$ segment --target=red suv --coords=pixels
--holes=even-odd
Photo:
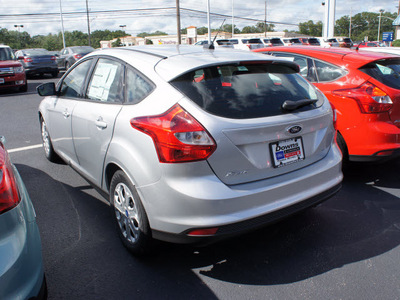
[[[359,52],[355,50],[340,48],[303,47],[291,47],[272,47],[254,50],[256,51],[292,60],[300,66],[301,74],[323,92],[336,109],[337,115],[337,128],[338,132],[337,141],[343,153],[344,161],[376,161],[400,156],[400,56],[371,52]]]
[[[12,50],[9,46],[0,45],[0,90],[4,89],[15,88],[23,92],[27,92],[27,83],[26,76],[24,68],[21,63],[17,61]]]

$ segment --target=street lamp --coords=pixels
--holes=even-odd
[[[379,20],[378,31],[378,35],[377,40],[379,43],[380,37],[380,30],[381,22],[382,14],[384,11],[385,10],[381,9],[379,11],[380,13]]]
[[[122,31],[124,27],[125,29],[126,25],[119,25],[119,28],[120,26]]]
[[[20,32],[20,28],[24,27],[24,25],[14,25],[14,27],[18,28],[18,34],[19,48],[21,48]]]

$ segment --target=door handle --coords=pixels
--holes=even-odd
[[[103,129],[107,128],[107,123],[103,121],[102,117],[98,117],[96,121],[95,122],[96,127],[100,129]]]
[[[69,110],[65,110],[63,113],[64,118],[66,118],[70,117],[71,114],[67,111]]]

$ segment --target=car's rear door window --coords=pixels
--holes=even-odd
[[[154,85],[149,80],[139,73],[128,67],[126,75],[126,103],[131,104],[137,104],[151,93],[154,89]]]
[[[343,69],[337,66],[323,62],[318,60],[314,60],[315,65],[318,78],[318,82],[328,82],[333,81],[347,74],[346,70]]]
[[[104,58],[100,58],[97,63],[89,84],[86,95],[87,98],[92,100],[104,102],[123,102],[123,83],[124,65],[120,62]]]
[[[377,80],[382,83],[392,88],[400,89],[400,60],[396,59],[392,60],[382,60],[370,63],[359,69],[363,72]]]
[[[215,115],[235,119],[256,118],[279,115],[288,113],[282,109],[282,105],[286,100],[297,101],[307,99],[311,99],[320,100],[314,87],[304,79],[290,67],[284,64],[278,64],[253,62],[247,63],[222,65],[203,68],[189,72],[172,81],[171,84],[206,111]],[[317,103],[308,105],[298,109],[298,111],[303,111],[313,109],[323,103],[319,100]]]

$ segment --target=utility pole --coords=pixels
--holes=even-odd
[[[234,0],[232,0],[232,39],[234,36]]]
[[[207,14],[208,30],[208,39],[210,45],[211,43],[211,33],[210,16],[210,0],[207,0]]]
[[[267,0],[265,0],[265,11],[264,26],[264,35],[266,38],[267,34]]]
[[[349,30],[349,37],[351,40],[351,36],[352,22],[352,7],[351,9],[350,15]]]
[[[62,10],[61,0],[60,1],[60,16],[61,20],[62,32],[63,44],[63,48],[66,48],[65,38],[64,31],[63,19]]]
[[[179,0],[176,0],[176,6],[177,22],[177,40],[178,44],[181,44],[181,32],[180,15],[180,11]]]
[[[86,0],[86,6],[87,20],[88,34],[89,46],[91,46],[91,39],[90,28],[89,15],[88,4],[88,0]]]

